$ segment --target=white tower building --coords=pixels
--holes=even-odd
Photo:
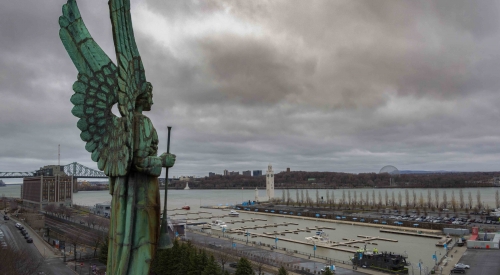
[[[269,200],[271,200],[273,197],[274,199],[274,172],[272,169],[272,165],[270,164],[268,165],[268,169],[266,172],[266,193]]]

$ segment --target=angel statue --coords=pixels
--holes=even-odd
[[[69,0],[62,6],[62,15],[59,19],[60,31],[60,38],[78,72],[77,80],[73,85],[74,95],[70,98],[73,105],[72,114],[79,118],[77,126],[81,131],[80,138],[86,142],[85,149],[91,153],[91,158],[109,178],[112,201],[111,223],[109,231],[109,240],[107,274],[149,274],[151,262],[154,257],[158,242],[160,225],[160,199],[158,179],[163,167],[173,167],[176,155],[165,153],[157,157],[158,136],[149,118],[143,115],[143,111],[150,111],[152,104],[152,84],[146,81],[145,73],[135,40],[132,26],[130,10],[130,0],[109,0],[109,6],[117,64],[115,65],[90,35],[82,19],[75,0]],[[110,109],[117,103],[120,117],[114,115]]]

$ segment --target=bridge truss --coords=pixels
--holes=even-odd
[[[74,162],[64,166],[64,171],[68,176],[72,176],[76,178],[107,178],[107,176],[101,171],[90,168],[76,162]],[[18,178],[31,177],[35,176],[35,171],[31,172],[0,172],[0,178]]]

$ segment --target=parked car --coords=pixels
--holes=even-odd
[[[20,223],[16,223],[15,226],[17,228],[18,228],[22,225]]]
[[[9,220],[10,218],[6,215],[2,218],[4,218],[4,220]]]
[[[33,239],[32,238],[28,238],[27,241],[27,243],[33,243]]]
[[[450,273],[459,273],[464,274],[466,273],[465,269],[457,268],[455,268],[451,270]]]
[[[233,262],[228,265],[233,268],[237,268],[237,263]]]
[[[467,269],[471,268],[469,267],[471,266],[462,263],[458,263],[457,264],[456,263],[454,267],[456,268]]]

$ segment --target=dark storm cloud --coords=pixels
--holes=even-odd
[[[178,162],[172,171],[174,175],[206,175],[208,171],[263,169],[271,162],[277,172],[283,169],[358,172],[377,171],[386,164],[392,164],[401,169],[498,170],[500,129],[497,125],[500,104],[499,87],[500,56],[499,9],[496,1],[447,1],[431,2],[387,1],[132,1],[135,35],[149,81],[153,82],[155,106],[148,114],[159,132],[161,152],[165,150],[166,126],[173,125],[172,151],[178,155]],[[0,171],[33,170],[43,165],[56,163],[58,143],[62,145],[62,164],[76,161],[95,168],[75,126],[77,119],[71,115],[71,87],[77,73],[58,37],[58,20],[64,0],[52,1],[17,1],[2,3],[0,7],[0,156]],[[82,15],[90,33],[111,59],[115,60],[107,1],[78,1]]]

